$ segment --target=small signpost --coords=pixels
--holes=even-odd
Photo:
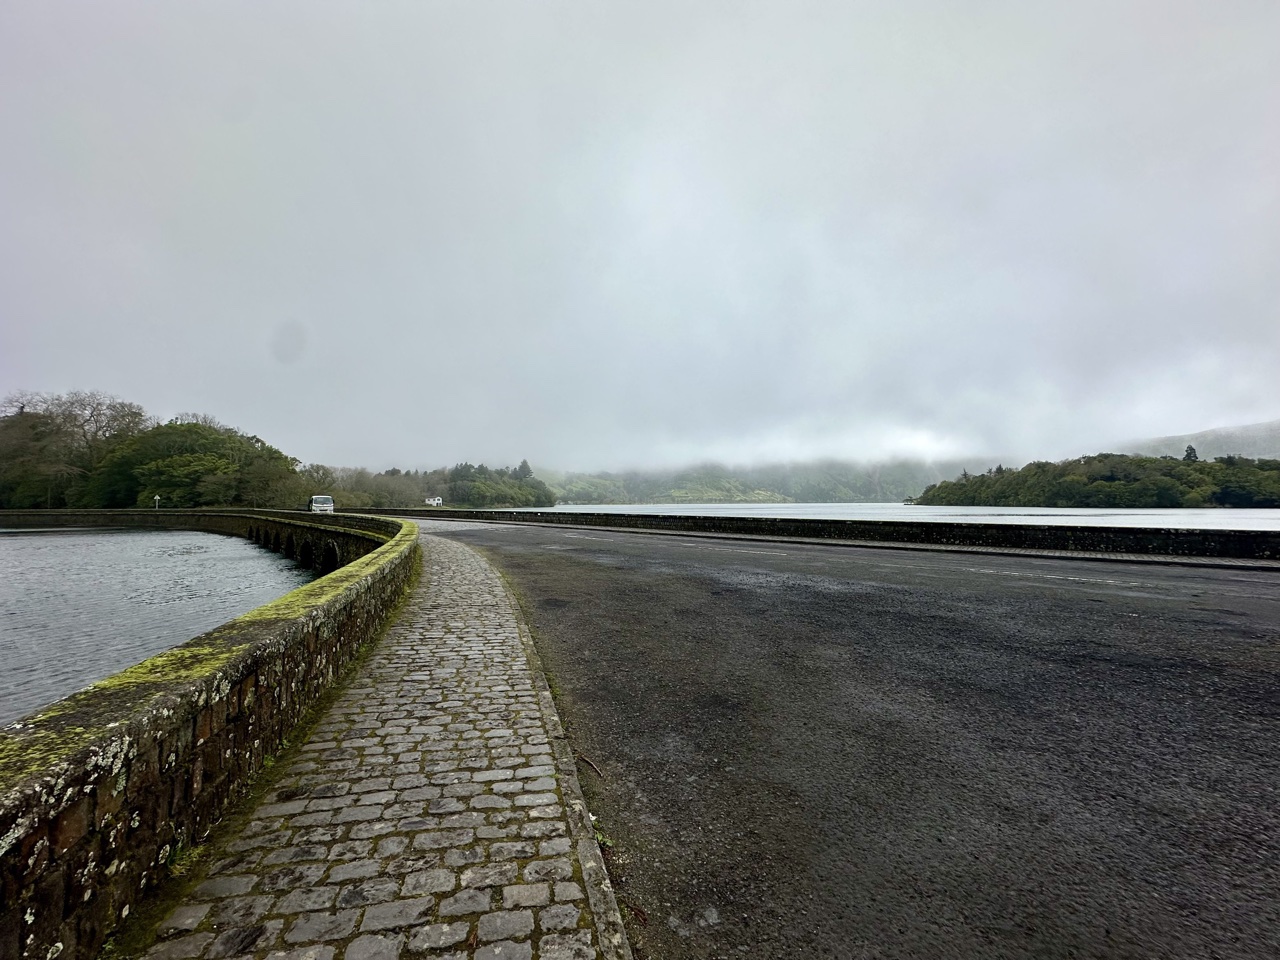
[[[155,495],[153,499],[154,499],[155,503],[155,509],[159,510],[158,509],[159,503],[161,498],[160,495]]]

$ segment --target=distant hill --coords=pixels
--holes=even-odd
[[[955,476],[966,470],[983,470],[992,466],[992,460],[976,458],[935,463],[907,460],[878,463],[830,461],[737,468],[714,464],[704,464],[677,470],[640,470],[611,473],[559,473],[540,471],[559,502],[579,504],[674,503],[881,502],[897,502],[920,493],[927,486]]]
[[[584,473],[558,473],[541,469],[539,473],[558,502],[580,504],[677,503],[862,502],[895,502],[919,496],[925,488],[966,475],[982,475],[996,468],[996,457],[976,457],[936,462],[905,460],[876,463],[833,460],[745,467],[704,464],[679,469]],[[1110,445],[1130,455],[1183,457],[1187,445],[1193,445],[1201,461],[1230,455],[1280,460],[1280,420],[1265,423]],[[1001,476],[1014,473],[1001,465]],[[1022,462],[1000,457],[1002,463]]]
[[[1123,452],[1151,456],[1169,456],[1182,457],[1188,444],[1193,446],[1201,459],[1235,455],[1253,458],[1280,458],[1280,419],[1251,425],[1213,429],[1192,434],[1164,437],[1133,442],[1125,445]]]

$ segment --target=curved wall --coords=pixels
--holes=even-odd
[[[245,538],[325,574],[370,552],[386,540],[385,522],[372,517],[323,515],[289,511],[261,510],[199,510],[135,510],[0,510],[0,529],[37,529],[79,527],[116,527],[196,530]],[[321,565],[327,557],[332,565]]]
[[[261,511],[3,511],[0,526],[159,526],[234,534],[311,555],[317,565],[336,561],[344,565],[283,597],[0,730],[0,960],[94,957],[104,940],[148,888],[164,877],[181,848],[197,844],[230,804],[245,793],[266,760],[277,752],[301,717],[369,641],[375,638],[421,568],[416,526],[399,520]]]

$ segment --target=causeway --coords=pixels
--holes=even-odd
[[[151,960],[246,958],[282,960],[389,960],[424,957],[476,960],[627,960],[631,955],[574,770],[573,759],[519,610],[494,568],[474,550],[457,542],[423,534],[424,573],[396,621],[356,678],[323,716],[236,837],[218,842],[221,857],[191,895],[158,926],[154,943],[141,954]]]

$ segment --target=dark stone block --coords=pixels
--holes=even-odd
[[[63,869],[55,864],[45,870],[36,884],[31,898],[28,902],[34,915],[33,922],[25,926],[24,939],[31,938],[33,943],[49,949],[58,941],[57,935],[64,923],[65,915],[67,878]]]
[[[200,748],[199,761],[203,770],[206,783],[220,779],[224,771],[224,739],[220,739],[206,743]]]
[[[7,908],[0,912],[0,960],[20,960],[21,956],[20,941],[20,921],[16,912]]]
[[[115,783],[109,782],[100,786],[94,790],[95,809],[94,816],[96,828],[100,831],[106,829],[114,823],[122,807],[124,796],[123,792],[115,793]]]
[[[63,810],[55,822],[52,834],[54,852],[60,856],[82,840],[88,834],[91,824],[93,805],[91,797],[84,797]]]
[[[58,956],[75,956],[77,952],[78,940],[78,925],[73,921],[64,924],[58,932],[56,943],[61,944],[61,951]]]

